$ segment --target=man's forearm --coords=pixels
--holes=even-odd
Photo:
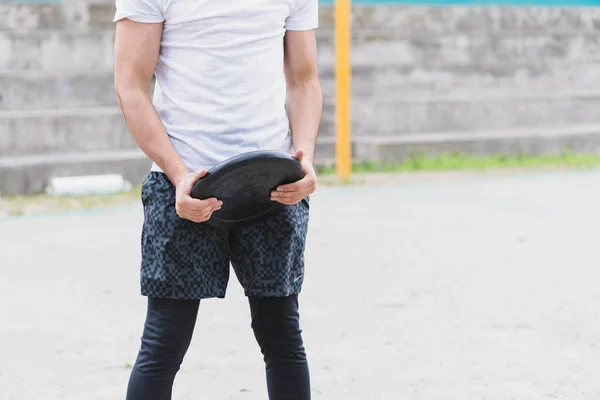
[[[288,86],[287,103],[287,110],[292,136],[293,145],[295,149],[303,149],[306,157],[310,159],[311,163],[314,162],[315,148],[321,120],[323,107],[323,100],[322,89],[318,77],[302,82],[294,82]]]
[[[157,164],[167,175],[175,186],[183,176],[189,172],[187,168],[175,150],[153,105],[148,94],[140,89],[122,89],[117,91],[119,104],[123,113],[127,125],[135,141],[145,154]]]

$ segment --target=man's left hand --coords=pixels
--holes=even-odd
[[[316,191],[317,185],[317,178],[312,163],[308,158],[304,156],[304,151],[300,149],[295,152],[295,158],[300,162],[305,173],[304,178],[296,182],[290,184],[279,186],[276,190],[271,193],[271,200],[279,202],[288,205],[296,204]]]

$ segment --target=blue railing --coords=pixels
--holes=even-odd
[[[413,5],[417,6],[421,5],[440,6],[463,5],[484,6],[549,6],[572,7],[600,6],[600,0],[352,0],[353,5]],[[0,0],[0,3],[59,3],[61,0]],[[334,4],[335,0],[319,0],[321,4]]]
[[[485,6],[550,6],[573,7],[600,6],[600,0],[353,0],[352,3],[356,5],[413,5],[417,6],[422,5],[441,6],[462,5]],[[318,0],[323,4],[333,4],[335,0]]]

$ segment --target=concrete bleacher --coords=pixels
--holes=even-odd
[[[566,149],[600,152],[600,10],[593,8],[355,6],[353,18],[353,110],[353,146],[355,159],[378,161],[397,161],[416,148],[435,151],[458,150],[481,154],[526,152],[534,154],[554,153]],[[112,21],[114,1],[96,0],[53,3],[17,3],[0,1],[0,195],[41,193],[51,177],[88,174],[119,173],[135,185],[145,177],[150,163],[131,139],[116,105],[112,74],[114,28]],[[334,156],[335,97],[333,23],[333,8],[323,4],[318,34],[320,69],[325,98],[325,107],[317,153],[319,163],[330,162]]]

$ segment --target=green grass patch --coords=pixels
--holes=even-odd
[[[472,170],[501,169],[505,168],[528,169],[554,166],[558,167],[585,168],[600,166],[600,154],[578,154],[567,151],[560,154],[543,156],[531,156],[524,154],[510,156],[501,153],[490,156],[478,156],[457,152],[445,153],[433,156],[422,153],[414,153],[407,157],[402,162],[392,163],[384,163],[366,162],[353,164],[353,173],[387,173],[435,171]],[[325,175],[332,175],[336,173],[335,166],[328,166],[318,167],[318,173]]]
[[[20,215],[66,211],[67,210],[79,210],[110,207],[122,205],[134,204],[140,199],[141,193],[141,186],[137,186],[128,191],[115,194],[80,196],[56,196],[44,194],[31,196],[20,196],[0,198],[0,217],[4,215]]]

